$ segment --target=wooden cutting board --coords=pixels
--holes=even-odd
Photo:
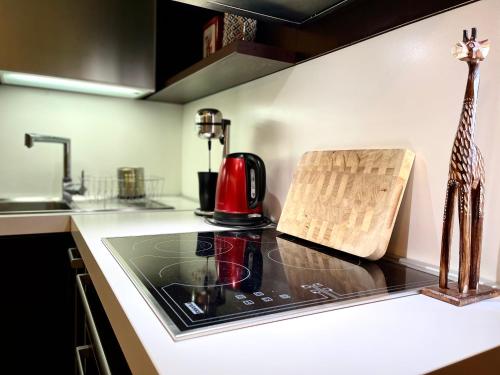
[[[412,151],[403,149],[374,149],[368,150],[317,151],[306,152],[299,162],[291,184],[277,229],[282,232],[352,254],[373,260],[380,259],[386,252],[406,185],[413,163],[415,155]]]

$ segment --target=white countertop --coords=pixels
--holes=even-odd
[[[72,232],[129,364],[134,373],[141,374],[249,374],[309,374],[353,373],[414,374],[427,372],[467,358],[500,345],[500,297],[460,308],[420,295],[411,296],[310,315],[177,342],[173,340],[102,242],[102,237],[126,236],[211,230],[215,228],[190,212],[168,212],[164,211],[83,215],[72,215]]]

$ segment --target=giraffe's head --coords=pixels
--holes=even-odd
[[[469,39],[467,30],[463,30],[463,40],[455,45],[452,49],[452,55],[461,61],[472,62],[476,63],[485,59],[489,51],[490,45],[489,40],[478,41],[476,40],[477,34],[477,29],[472,27],[471,36]]]

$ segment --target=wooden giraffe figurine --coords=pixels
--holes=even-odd
[[[459,305],[463,305],[496,295],[499,290],[493,289],[483,290],[485,295],[480,298],[479,285],[481,245],[482,240],[485,174],[483,159],[479,149],[474,142],[474,136],[476,124],[476,112],[479,83],[479,65],[486,57],[489,51],[489,40],[477,41],[477,29],[473,28],[469,39],[467,30],[463,30],[463,41],[456,44],[452,52],[456,58],[467,63],[469,71],[463,106],[457,131],[453,144],[450,163],[443,222],[439,283],[439,289],[433,288],[425,288],[422,293]],[[458,291],[449,291],[448,286],[448,279],[454,207],[458,197],[459,227],[460,231]]]
[[[467,293],[469,289],[476,290],[478,286],[482,237],[484,196],[484,163],[479,149],[474,142],[474,137],[476,122],[476,108],[480,76],[479,71],[479,65],[489,52],[489,44],[488,40],[480,42],[476,41],[476,29],[473,28],[469,39],[466,30],[463,31],[463,42],[457,44],[454,49],[453,54],[457,59],[467,62],[469,69],[468,79],[462,111],[452,150],[443,222],[440,275],[439,284],[441,288],[447,288],[454,206],[458,194],[458,208],[460,235],[459,252],[459,278],[458,285],[460,293]]]

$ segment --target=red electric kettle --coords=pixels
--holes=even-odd
[[[266,220],[263,214],[262,203],[264,199],[266,187],[266,174],[264,162],[260,157],[253,153],[232,153],[225,156],[221,165],[218,178],[216,192],[214,216],[214,222],[224,225],[249,226],[262,224]]]

